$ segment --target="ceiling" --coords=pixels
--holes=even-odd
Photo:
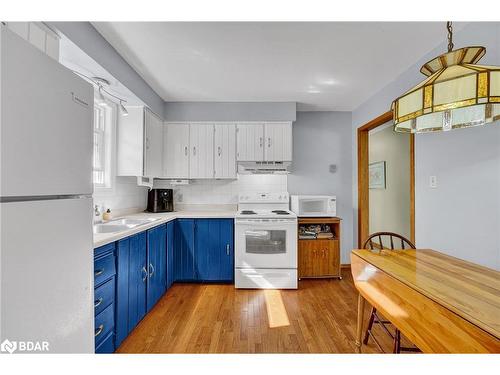
[[[326,22],[322,23],[300,22],[241,23],[231,22],[94,22],[94,26],[104,37],[165,101],[227,101],[231,102],[288,101],[298,102],[298,110],[326,110],[349,111],[354,109],[408,68],[424,55],[446,40],[445,23],[415,22]]]

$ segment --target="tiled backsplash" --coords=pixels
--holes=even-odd
[[[97,191],[93,193],[94,204],[98,204],[100,211],[109,208],[115,213],[117,211],[133,209],[140,211],[145,210],[147,206],[147,193],[148,189],[145,187],[141,187],[137,185],[137,179],[134,177],[116,177],[114,188],[113,190],[105,191]]]
[[[237,204],[239,194],[249,192],[287,192],[287,175],[238,175],[238,179],[234,180],[191,180],[189,185],[170,185],[170,180],[155,180],[154,188],[174,188],[174,202],[185,204]]]

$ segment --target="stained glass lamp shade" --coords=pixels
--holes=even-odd
[[[488,124],[500,119],[500,67],[476,65],[486,52],[485,47],[473,46],[450,51],[437,57],[423,65],[420,71],[428,78],[395,100],[392,104],[393,117],[396,131],[417,133],[448,130]]]

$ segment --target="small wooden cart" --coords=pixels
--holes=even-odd
[[[342,280],[340,264],[340,227],[341,219],[337,217],[298,217],[298,225],[324,224],[329,225],[334,236],[332,239],[298,239],[298,274],[299,280],[303,278],[338,278]]]

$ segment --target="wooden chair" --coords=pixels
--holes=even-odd
[[[415,245],[408,239],[398,234],[390,232],[377,232],[370,235],[365,242],[363,246],[364,249],[377,250],[380,252],[383,250],[396,250],[415,249]],[[374,323],[380,324],[380,326],[393,340],[393,353],[399,353],[403,351],[415,352],[420,350],[414,347],[401,347],[401,333],[396,327],[394,334],[386,327],[391,324],[389,321],[381,319],[374,307],[372,307],[369,321],[366,332],[364,337],[363,344],[367,344],[370,336],[383,353],[383,349],[373,334],[372,329]]]

